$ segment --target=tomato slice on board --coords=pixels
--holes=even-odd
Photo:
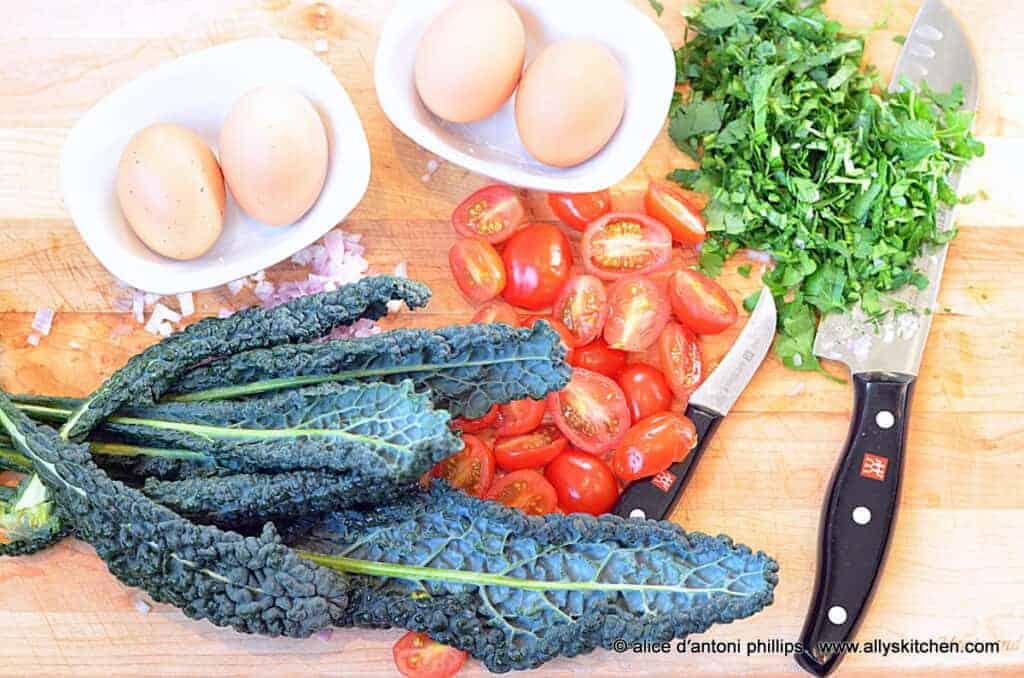
[[[490,487],[494,479],[495,463],[493,452],[483,441],[473,435],[466,434],[462,437],[465,445],[463,450],[436,464],[431,472],[432,476],[445,479],[450,485],[474,496],[483,497]]]
[[[625,351],[610,348],[603,338],[599,337],[591,343],[574,351],[572,365],[587,370],[598,373],[611,378],[616,378],[626,364],[628,356]]]
[[[571,364],[574,354],[574,337],[572,333],[562,322],[550,317],[534,316],[524,321],[523,326],[531,328],[540,320],[546,321],[559,335],[563,346],[566,350],[566,355],[565,360]]]
[[[519,326],[520,320],[519,315],[511,305],[505,302],[498,300],[492,300],[479,307],[470,321],[474,323],[504,323],[514,327]]]
[[[521,510],[528,515],[542,515],[552,512],[557,507],[557,495],[551,484],[537,471],[530,469],[522,469],[510,473],[498,479],[487,494],[487,498],[495,500],[501,503]]]
[[[619,496],[619,485],[609,466],[598,457],[573,449],[568,449],[546,465],[545,476],[556,490],[559,507],[567,513],[586,513],[597,515],[610,512]]]
[[[574,194],[554,193],[548,195],[548,201],[549,205],[559,220],[575,230],[584,231],[590,223],[610,212],[612,208],[612,199],[609,190],[595,192]]]
[[[579,347],[590,343],[601,334],[608,316],[608,299],[604,284],[598,277],[589,275],[575,275],[566,283],[555,302],[552,315],[562,322],[572,334],[574,339],[574,346]]]
[[[625,397],[620,387],[612,379],[600,374],[576,368],[568,385],[562,390],[548,395],[548,406],[557,427],[575,446],[585,451],[597,454],[608,451],[616,446],[625,434],[630,425],[630,417]]]
[[[566,449],[568,442],[555,426],[547,425],[528,433],[497,440],[494,451],[497,466],[506,471],[513,471],[528,468],[538,468],[546,465]]]
[[[680,187],[664,182],[651,182],[645,196],[645,210],[649,216],[657,220],[668,228],[674,240],[687,245],[696,245],[706,240],[706,220],[700,209]]]
[[[508,283],[504,291],[504,299],[513,305],[532,310],[540,310],[550,306],[569,277],[573,261],[572,246],[563,232],[552,224],[536,223],[525,226],[514,234],[505,244],[502,255]]]
[[[451,422],[452,427],[460,430],[466,433],[474,433],[491,427],[495,422],[498,417],[499,410],[496,404],[482,417],[474,419],[457,418]]]
[[[520,227],[525,215],[525,208],[517,193],[506,185],[493,185],[478,190],[461,203],[454,211],[451,218],[454,229],[460,235],[466,237],[481,237],[491,244],[498,244],[508,239]]]
[[[659,285],[653,281],[645,278],[630,278],[614,282],[609,291],[609,315],[604,328],[604,339],[611,348],[635,352],[643,351],[653,345],[669,320],[671,315],[669,301]]]
[[[697,271],[690,269],[683,269],[674,273],[669,283],[669,296],[673,310],[677,319],[696,333],[701,335],[718,334],[731,326],[737,321],[738,315],[737,307],[724,289],[715,281]]]
[[[672,322],[666,326],[659,339],[659,352],[663,371],[671,389],[678,398],[687,399],[700,384],[703,378],[703,355],[698,338],[692,331],[678,323]]]
[[[398,671],[408,678],[449,678],[457,673],[466,661],[468,653],[439,643],[429,638],[424,632],[408,632],[399,639],[393,647],[393,656]]]
[[[615,475],[624,482],[631,482],[638,479],[655,475],[667,469],[672,463],[682,460],[690,451],[696,442],[696,430],[692,421],[686,417],[672,412],[662,412],[643,419],[630,429],[612,456],[610,466]]]
[[[496,436],[501,437],[514,436],[530,432],[539,427],[545,412],[545,400],[523,399],[507,403],[499,406],[497,416],[494,424]]]
[[[662,224],[644,215],[635,213],[611,213],[594,222],[587,227],[581,242],[583,263],[588,272],[604,280],[615,280],[631,276],[645,275],[662,269],[670,262],[672,251],[672,239],[669,230]]]
[[[617,381],[623,390],[632,419],[633,424],[653,414],[666,411],[670,408],[673,395],[666,379],[662,372],[653,366],[640,363],[635,363],[625,367],[619,375]]]
[[[506,274],[501,258],[492,245],[482,239],[473,237],[460,239],[453,244],[449,251],[449,262],[455,281],[466,298],[473,303],[481,303],[492,299],[500,294],[506,286]]]

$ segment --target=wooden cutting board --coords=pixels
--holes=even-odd
[[[429,310],[399,318],[401,324],[432,326],[467,320],[471,312],[449,278],[445,253],[453,238],[447,219],[456,202],[486,181],[446,162],[428,177],[431,157],[391,126],[377,103],[371,78],[376,36],[393,0],[345,0],[315,4],[300,0],[128,0],[118,3],[55,0],[47,3],[5,3],[0,24],[0,384],[8,390],[83,395],[153,338],[111,304],[122,293],[80,240],[61,201],[57,171],[62,143],[72,124],[103,95],[154,66],[210,45],[245,37],[279,35],[312,47],[334,70],[358,106],[373,152],[373,179],[366,198],[343,227],[364,236],[374,271],[387,272],[407,261],[410,276],[430,284],[436,293]],[[969,30],[982,71],[982,99],[977,131],[988,144],[988,155],[971,169],[964,190],[984,189],[990,197],[959,210],[961,235],[954,241],[913,409],[902,513],[884,578],[859,639],[1000,640],[999,654],[858,655],[846,659],[841,675],[1024,675],[1024,491],[1024,303],[1024,191],[1019,180],[1024,128],[1024,4],[999,0],[954,1]],[[776,556],[782,567],[774,606],[752,619],[715,629],[702,638],[740,642],[745,651],[654,656],[600,652],[573,660],[557,660],[535,673],[544,676],[770,675],[799,673],[788,654],[745,652],[750,641],[796,639],[810,594],[820,503],[846,432],[850,389],[815,376],[790,372],[771,356],[723,426],[673,519],[690,529],[725,534]],[[395,676],[390,649],[400,632],[339,631],[331,639],[286,640],[248,637],[187,619],[174,609],[157,605],[144,616],[136,607],[142,595],[119,584],[87,545],[68,539],[55,549],[26,559],[0,559],[0,675],[80,676],[287,675]],[[871,57],[886,73],[899,50],[892,37],[908,30],[918,0],[870,3],[834,0],[828,9],[849,26],[868,27],[891,5],[889,27],[870,38]],[[664,137],[615,193],[620,206],[634,204],[638,190],[685,161]],[[45,305],[58,309],[52,332],[35,348],[27,343],[33,311]],[[661,23],[676,45],[683,38],[682,0],[666,0]],[[241,303],[222,288],[197,295],[201,315]],[[722,280],[737,299],[757,286],[736,274],[739,256]],[[704,342],[709,357],[720,358],[735,334]],[[541,197],[529,197],[535,218],[551,219]],[[482,675],[483,667],[471,661],[461,675]],[[653,17],[647,0],[633,0]]]

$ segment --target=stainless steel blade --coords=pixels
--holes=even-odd
[[[775,303],[770,290],[763,288],[758,301],[746,324],[732,347],[713,372],[691,396],[689,402],[725,416],[746,387],[761,364],[772,344],[775,335],[777,315]]]
[[[830,314],[823,319],[817,333],[814,349],[815,355],[844,362],[853,373],[880,371],[916,375],[920,367],[949,245],[926,248],[916,262],[917,268],[930,282],[924,291],[910,285],[890,295],[912,311],[891,314],[879,324],[869,321],[859,306],[844,314]],[[966,100],[965,107],[975,110],[978,97],[977,67],[968,39],[956,18],[940,0],[926,0],[916,17],[897,62],[890,87],[894,91],[900,87],[901,78],[906,78],[915,84],[924,79],[935,91],[948,91],[958,83],[963,86]],[[944,208],[937,212],[938,229],[945,230],[952,228],[953,208]],[[948,178],[954,190],[959,186],[959,173]]]

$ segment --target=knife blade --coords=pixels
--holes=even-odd
[[[854,383],[854,411],[847,441],[831,483],[822,514],[815,585],[795,660],[807,671],[820,677],[832,672],[844,655],[834,648],[853,637],[867,609],[885,561],[898,508],[910,404],[930,327],[948,249],[948,244],[924,250],[915,265],[930,281],[924,289],[908,286],[894,293],[889,316],[879,323],[870,320],[859,306],[846,313],[826,316],[819,326],[813,352],[818,356],[840,361],[849,367]],[[896,65],[889,91],[900,89],[903,77],[915,84],[923,80],[936,91],[949,91],[958,83],[964,87],[965,107],[975,109],[978,97],[977,66],[962,26],[940,0],[926,0],[917,14]],[[952,228],[952,207],[937,211],[937,227],[942,230]],[[958,187],[960,176],[948,177],[953,190]]]
[[[670,514],[719,425],[751,380],[767,354],[775,335],[777,311],[770,289],[763,288],[757,303],[746,324],[732,347],[715,370],[691,396],[685,414],[693,421],[697,431],[697,443],[686,457],[654,477],[637,481],[626,487],[612,511],[622,517],[662,519]]]

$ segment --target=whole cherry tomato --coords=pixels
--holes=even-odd
[[[659,339],[659,350],[662,368],[671,389],[678,398],[687,399],[700,384],[703,378],[703,356],[699,341],[692,331],[678,323],[672,322],[666,326]]]
[[[645,197],[645,210],[648,215],[665,225],[671,233],[674,240],[689,245],[700,244],[706,237],[706,220],[699,209],[682,189],[674,185],[663,182],[651,182]]]
[[[577,367],[604,375],[611,378],[616,378],[626,364],[628,355],[625,351],[610,348],[603,338],[599,337],[591,343],[574,351],[572,365]]]
[[[608,315],[608,299],[604,284],[599,278],[589,275],[574,275],[564,286],[554,305],[553,315],[565,325],[573,335],[575,347],[588,344],[601,335]]]
[[[656,368],[646,364],[636,363],[625,367],[619,375],[617,380],[625,395],[632,419],[634,424],[642,419],[654,414],[668,410],[672,402],[672,393],[664,375]]]
[[[691,269],[682,269],[673,274],[669,284],[669,296],[673,310],[678,320],[696,333],[702,335],[718,334],[734,324],[738,317],[738,310],[726,291],[716,282],[699,272]]]
[[[474,303],[482,303],[499,295],[506,286],[506,275],[502,260],[492,245],[480,238],[463,238],[455,242],[449,250],[449,262],[456,282],[467,299]]]
[[[467,237],[481,237],[491,244],[498,244],[508,239],[520,226],[525,215],[525,209],[517,193],[512,189],[503,185],[492,185],[476,191],[456,208],[452,216],[452,224],[458,234]]]
[[[573,261],[571,244],[563,232],[554,225],[542,223],[536,223],[525,226],[511,237],[505,245],[502,254],[507,280],[503,295],[505,300],[514,305],[531,310],[539,310],[551,306],[570,274]]]
[[[690,452],[696,441],[696,431],[693,422],[683,415],[667,412],[662,412],[643,419],[632,427],[626,434],[612,456],[611,467],[616,476],[624,482],[631,482],[641,478],[653,476],[667,469],[672,463],[682,460]]]
[[[611,213],[589,225],[584,233],[581,244],[583,264],[588,272],[604,280],[613,280],[652,273],[662,269],[669,263],[672,251],[672,240],[670,232],[664,225],[642,214],[630,213]]]
[[[637,352],[646,350],[656,341],[671,316],[670,307],[666,296],[659,285],[653,281],[645,278],[629,278],[614,282],[609,291],[609,315],[605,325],[604,338],[610,347],[623,350]]]
[[[557,217],[564,223],[574,229],[580,231],[585,230],[588,224],[611,211],[612,205],[611,193],[607,190],[597,192],[576,194],[554,193],[548,195],[548,202]]]
[[[545,467],[545,476],[554,487],[558,497],[558,505],[567,513],[588,513],[594,515],[606,513],[613,508],[619,495],[619,488],[615,477],[608,465],[598,457],[577,450],[569,449],[558,456]]]

